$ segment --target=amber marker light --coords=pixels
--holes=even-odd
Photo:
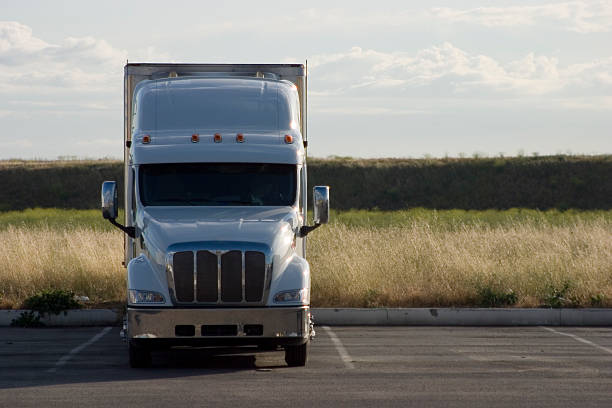
[[[192,134],[191,138],[191,142],[194,143],[200,142],[199,141],[199,134]]]
[[[221,134],[217,133],[215,133],[214,136],[214,141],[215,143],[219,143],[222,141],[222,137]]]
[[[290,135],[285,135],[284,139],[285,141],[285,143],[289,144],[293,143],[293,137]]]
[[[149,144],[151,141],[151,137],[148,135],[144,135],[142,139],[142,143],[145,144]]]
[[[239,143],[243,143],[244,141],[244,135],[242,133],[238,133],[236,137],[236,141]]]

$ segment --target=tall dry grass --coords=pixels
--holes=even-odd
[[[460,228],[447,229],[431,223],[417,222],[407,226],[380,228],[346,226],[337,224],[317,232],[309,242],[309,257],[312,273],[312,303],[318,306],[467,306],[480,304],[483,290],[488,289],[497,293],[515,293],[518,299],[517,306],[536,307],[556,299],[565,306],[612,306],[612,223],[601,219],[581,222],[564,226],[522,224],[509,226],[466,225]]]
[[[123,241],[120,231],[102,231],[84,227],[64,229],[45,226],[35,228],[9,226],[0,232],[0,295],[5,306],[18,307],[24,299],[45,289],[61,289],[72,290],[75,294],[89,296],[93,302],[118,301],[125,299],[126,289],[125,269],[120,265],[123,258]]]
[[[518,296],[517,306],[541,306],[556,293],[569,306],[612,306],[612,221],[602,218],[580,221],[567,226],[525,222],[519,224],[495,226],[473,223],[449,228],[434,222],[416,221],[409,225],[380,227],[350,226],[342,224],[329,224],[309,236],[308,255],[312,272],[312,302],[314,306],[471,306],[480,304],[483,288],[503,294],[511,290]],[[121,265],[123,253],[121,233],[84,227],[8,226],[0,231],[0,292],[5,306],[17,307],[25,298],[42,290],[53,288],[69,289],[77,294],[89,296],[94,302],[125,300],[125,270]]]

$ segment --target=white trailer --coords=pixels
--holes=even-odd
[[[306,226],[307,203],[306,150],[307,146],[306,71],[302,64],[129,64],[125,68],[124,95],[124,224],[117,223],[117,187],[113,180],[102,184],[102,214],[125,233],[125,259],[128,295],[126,336],[132,368],[151,365],[151,350],[176,346],[235,346],[266,350],[284,349],[287,365],[298,366],[306,364],[309,342],[314,334],[310,312],[310,271],[306,257],[306,235],[329,219],[329,187],[314,187],[314,225]]]

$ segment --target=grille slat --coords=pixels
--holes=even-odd
[[[242,299],[242,255],[241,251],[233,250],[222,255],[221,260],[221,300],[224,302],[240,302]]]
[[[193,302],[194,298],[194,265],[193,252],[190,251],[178,252],[173,255],[173,268],[176,297],[179,302]]]
[[[226,251],[206,250],[177,252],[173,254],[174,290],[177,303],[262,303],[264,299],[267,275],[266,255],[262,252],[234,250]]]
[[[202,302],[216,302],[218,298],[218,266],[217,255],[208,251],[198,251],[196,259],[197,271],[197,301]]]
[[[245,254],[245,298],[247,302],[261,301],[263,293],[265,281],[265,257],[262,252],[248,251]]]

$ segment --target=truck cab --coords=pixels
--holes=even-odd
[[[125,264],[127,268],[127,303],[126,334],[131,367],[150,366],[152,350],[177,346],[196,346],[249,347],[256,351],[284,349],[287,365],[294,366],[306,365],[309,342],[314,335],[310,306],[310,269],[306,257],[306,236],[329,218],[329,187],[317,186],[313,190],[314,225],[307,225],[306,106],[306,71],[302,64],[241,65],[178,64],[128,64],[125,68],[125,87],[124,224],[117,222],[117,185],[113,180],[102,184],[102,214],[125,233]]]

